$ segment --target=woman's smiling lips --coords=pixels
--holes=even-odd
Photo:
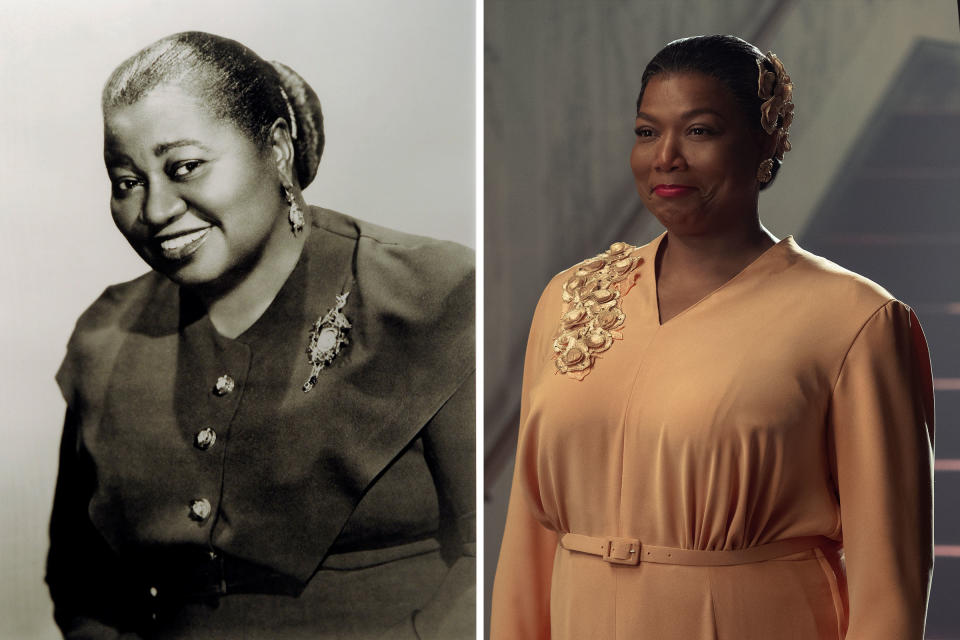
[[[182,260],[195,252],[203,244],[209,233],[212,227],[206,227],[176,234],[170,235],[158,236],[154,238],[164,258],[171,261]]]
[[[653,192],[662,197],[675,197],[685,195],[695,190],[694,187],[684,185],[668,184],[661,184],[654,187]]]

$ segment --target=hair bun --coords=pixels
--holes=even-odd
[[[301,188],[306,188],[315,177],[323,151],[325,139],[323,128],[323,118],[320,101],[313,89],[304,81],[302,77],[289,67],[277,61],[269,62],[278,73],[282,88],[290,101],[296,123],[291,123],[291,127],[295,127],[297,136],[294,140],[297,177]]]

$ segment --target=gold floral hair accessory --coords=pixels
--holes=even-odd
[[[761,125],[766,133],[773,134],[776,130],[778,138],[773,157],[782,161],[784,153],[791,149],[788,130],[793,120],[794,105],[792,101],[793,84],[782,63],[774,53],[768,51],[768,58],[774,69],[773,73],[765,69],[762,59],[756,59],[759,70],[758,87],[758,96],[764,101],[761,107]]]
[[[611,347],[614,340],[623,338],[620,330],[626,317],[620,306],[621,299],[632,287],[639,275],[637,268],[644,262],[644,258],[634,255],[638,248],[622,242],[614,242],[608,250],[592,258],[579,263],[563,284],[562,296],[564,307],[557,336],[553,344],[555,365],[559,373],[581,380],[589,373],[597,356]]]

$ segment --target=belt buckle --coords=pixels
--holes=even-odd
[[[612,564],[635,565],[639,564],[640,558],[640,543],[638,539],[632,538],[607,538],[604,545],[602,557],[603,560]]]

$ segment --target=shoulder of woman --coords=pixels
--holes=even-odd
[[[814,306],[826,309],[832,314],[843,314],[852,320],[858,318],[865,320],[882,307],[895,300],[894,296],[882,286],[870,279],[846,268],[830,260],[802,249],[794,243],[790,258],[792,279],[796,282],[797,290],[818,303]]]
[[[383,358],[402,357],[407,381],[418,381],[420,390],[430,388],[430,393],[422,392],[417,402],[428,402],[431,397],[450,397],[473,370],[475,350],[475,291],[473,251],[459,244],[399,232],[351,218],[328,210],[320,210],[314,224],[355,242],[353,285],[349,304],[355,305],[351,319],[355,326],[363,327]]]
[[[403,309],[413,316],[435,316],[440,309],[456,308],[460,314],[474,307],[474,252],[465,246],[452,242],[397,231],[350,217],[331,210],[321,209],[318,224],[328,231],[342,235],[351,234],[357,238],[356,279],[366,301]]]
[[[598,279],[606,286],[614,286],[625,294],[631,289],[644,270],[652,269],[654,254],[656,250],[655,240],[639,247],[626,242],[618,241],[601,251],[593,254],[562,270],[550,279],[541,294],[537,307],[538,311],[545,307],[554,307],[558,309],[567,301],[564,297],[565,284],[578,276],[582,282]]]
[[[67,347],[67,352],[56,376],[57,381],[68,403],[73,407],[77,387],[83,387],[90,394],[92,389],[100,389],[111,367],[111,362],[130,330],[131,326],[150,300],[164,287],[173,288],[172,283],[164,277],[154,272],[150,272],[130,281],[107,287],[101,295],[83,312],[77,321]]]
[[[107,287],[101,294],[81,315],[77,321],[71,341],[93,334],[111,330],[126,330],[130,322],[157,293],[159,289],[166,285],[173,286],[166,278],[154,271],[150,271],[132,280]]]

